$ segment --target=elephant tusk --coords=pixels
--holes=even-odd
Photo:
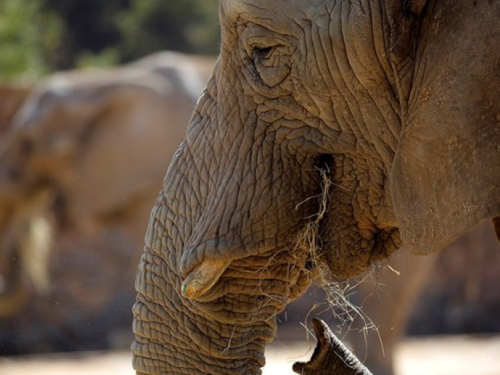
[[[231,261],[221,260],[205,260],[191,272],[188,275],[182,284],[182,295],[189,299],[195,299],[200,297],[207,293],[216,283],[229,265]]]

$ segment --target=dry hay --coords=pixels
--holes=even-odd
[[[375,266],[365,275],[357,279],[342,282],[334,281],[329,268],[321,258],[322,241],[319,232],[321,222],[328,209],[330,200],[329,192],[332,185],[331,173],[328,167],[316,168],[321,178],[321,193],[309,198],[300,204],[313,199],[318,199],[318,212],[308,218],[308,222],[304,229],[298,236],[295,251],[306,251],[312,264],[309,274],[310,282],[319,286],[326,292],[326,300],[321,303],[317,303],[311,308],[302,324],[306,330],[308,341],[312,334],[306,323],[311,313],[317,315],[329,311],[340,324],[336,327],[339,335],[345,328],[350,331],[356,318],[360,319],[363,324],[361,329],[366,343],[366,336],[371,329],[377,333],[383,352],[383,345],[377,328],[370,318],[364,312],[362,308],[351,302],[351,296],[355,294],[358,286],[364,282],[376,282],[374,275]]]

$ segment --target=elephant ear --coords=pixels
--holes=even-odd
[[[481,222],[500,215],[500,72],[498,62],[499,54],[497,47],[500,36],[500,7],[498,3],[481,3],[480,7],[462,2],[459,7],[443,4],[436,11],[443,16],[431,18],[426,28],[428,35],[422,39],[420,66],[415,69],[419,75],[418,84],[413,87],[410,97],[408,120],[403,127],[399,149],[396,154],[391,174],[391,186],[393,202],[403,245],[416,254],[424,254],[438,250]],[[479,25],[486,24],[492,26],[486,28]]]
[[[429,129],[426,134],[420,125],[420,135],[407,138],[395,161],[392,174],[392,187],[393,201],[403,243],[413,254],[426,254],[442,248],[459,236],[483,221],[500,215],[500,129],[486,129],[483,136],[462,131],[456,135],[451,135],[442,140]],[[435,126],[442,126],[441,122],[437,121]]]

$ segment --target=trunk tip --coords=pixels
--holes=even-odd
[[[323,375],[328,374],[351,375],[372,375],[370,371],[363,366],[359,361],[334,335],[324,321],[315,318],[312,322],[317,340],[317,344],[314,352],[309,362],[296,362],[293,366],[293,371],[299,374],[306,375]]]

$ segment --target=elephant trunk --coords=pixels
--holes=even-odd
[[[223,274],[215,262],[203,263],[185,279],[181,276],[175,248],[181,248],[183,228],[187,225],[166,206],[165,197],[161,196],[153,210],[152,219],[146,238],[146,251],[141,260],[136,283],[139,294],[134,309],[134,332],[137,338],[132,347],[134,358],[134,367],[139,374],[175,373],[182,374],[260,374],[265,363],[264,354],[265,344],[273,340],[276,331],[275,317],[291,299],[303,292],[309,284],[302,273],[305,268],[305,256],[295,264],[291,264],[286,250],[276,253],[274,259],[268,254],[235,260],[223,265]],[[210,288],[204,287],[202,294],[189,289],[196,281],[210,280]],[[167,249],[166,253],[162,250],[164,245]]]
[[[359,361],[335,336],[324,322],[317,319],[313,319],[313,325],[317,340],[317,346],[310,361],[306,363],[302,362],[298,362],[294,364],[293,369],[296,373],[303,375],[371,375],[371,372],[365,367]]]
[[[305,276],[307,257],[300,252],[285,248],[275,252],[259,254],[224,262],[213,260],[203,261],[185,278],[181,275],[180,264],[181,253],[175,249],[183,249],[183,238],[189,237],[185,230],[191,225],[170,207],[174,202],[167,203],[167,198],[162,194],[155,205],[146,238],[146,249],[141,260],[135,286],[139,292],[134,309],[134,331],[136,339],[132,346],[134,357],[134,367],[139,374],[177,373],[182,374],[260,374],[265,363],[264,354],[265,344],[273,340],[276,331],[275,317],[289,301],[299,295],[308,287],[310,279]]]
[[[165,373],[188,374],[260,374],[259,368],[264,365],[263,349],[266,342],[273,338],[272,327],[254,327],[223,322],[205,315],[197,304],[184,298],[180,292],[180,279],[171,266],[156,254],[146,254],[141,261],[137,281],[139,295],[134,308],[134,331],[136,339],[132,346],[134,357],[133,365],[138,374],[158,374]]]
[[[225,125],[217,122],[215,92],[213,80],[199,101],[188,131],[187,142],[182,145],[174,157],[166,176],[163,190],[154,207],[146,236],[146,247],[140,263],[136,283],[138,295],[134,310],[134,330],[136,339],[132,346],[134,357],[134,369],[143,374],[173,373],[186,374],[260,374],[264,363],[264,348],[274,337],[276,329],[275,316],[284,309],[286,304],[304,292],[310,284],[312,276],[309,250],[297,239],[302,238],[306,218],[312,215],[300,202],[315,195],[316,191],[301,192],[299,184],[291,180],[304,178],[304,174],[315,174],[314,165],[285,160],[273,169],[266,161],[270,152],[278,160],[281,150],[268,139],[261,139],[259,147],[255,146],[255,114],[232,114],[245,122],[239,132],[223,130]],[[230,118],[230,113],[220,118]],[[226,137],[221,143],[221,133]]]

